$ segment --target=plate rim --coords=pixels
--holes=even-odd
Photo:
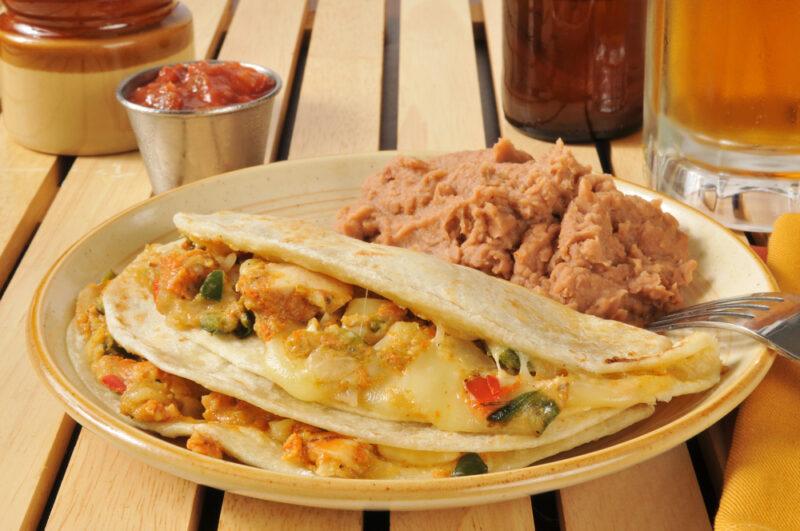
[[[275,501],[327,508],[413,510],[423,508],[441,508],[506,500],[528,493],[559,489],[605,475],[644,461],[676,446],[710,426],[732,410],[759,384],[771,366],[775,354],[763,346],[752,366],[727,392],[702,408],[695,408],[666,424],[629,440],[576,456],[514,470],[456,478],[380,480],[330,478],[294,476],[199,455],[130,425],[95,405],[72,385],[67,376],[58,370],[45,346],[42,315],[43,297],[60,267],[85,241],[112,224],[151,203],[158,202],[170,194],[190,192],[193,188],[235,178],[242,174],[328,161],[362,159],[388,160],[397,155],[427,157],[438,155],[443,151],[379,151],[276,162],[237,170],[192,183],[140,201],[99,224],[78,239],[50,266],[35,290],[27,320],[28,357],[39,378],[64,407],[71,417],[118,448],[156,468],[192,481],[231,491]],[[705,214],[666,195],[629,181],[615,178],[615,182],[650,197],[700,216],[720,229],[737,245],[745,249],[756,262],[773,289],[778,289],[774,277],[754,251],[733,232]]]

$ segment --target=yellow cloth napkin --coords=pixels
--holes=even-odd
[[[778,357],[765,379],[742,405],[738,412],[731,449],[726,467],[723,492],[715,523],[716,530],[773,529],[800,530],[800,362],[794,362]],[[783,215],[776,222],[769,243],[767,261],[782,290],[800,294],[800,213]]]

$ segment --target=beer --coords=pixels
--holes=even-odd
[[[640,128],[642,118],[645,0],[505,0],[503,4],[504,14],[504,50],[503,109],[509,122],[535,137],[553,141],[560,137],[567,141],[589,141],[620,136]]]
[[[800,175],[800,69],[796,58],[800,49],[800,0],[648,0],[644,126],[645,154],[653,186],[693,206],[732,228],[745,231],[770,232],[775,219],[783,212],[800,211],[798,188]]]
[[[666,10],[665,38],[669,44],[669,52],[661,61],[667,87],[664,113],[678,124],[706,138],[727,146],[800,147],[800,62],[798,58],[800,47],[800,1],[794,0],[669,0],[661,8]]]

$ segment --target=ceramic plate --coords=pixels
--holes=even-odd
[[[772,361],[772,353],[750,340],[734,335],[721,336],[722,355],[728,368],[718,385],[704,393],[680,397],[659,406],[653,416],[618,433],[520,470],[466,477],[422,480],[359,480],[294,477],[203,456],[126,424],[118,413],[105,407],[82,383],[70,363],[65,347],[65,331],[74,311],[74,301],[79,290],[111,269],[118,271],[149,242],[166,241],[176,236],[171,219],[176,211],[209,212],[225,209],[306,218],[330,227],[339,208],[357,198],[362,179],[387,163],[393,152],[283,162],[246,169],[195,183],[155,197],[116,216],[77,242],[47,273],[35,295],[30,316],[31,359],[48,388],[60,399],[72,417],[113,444],[147,464],[190,480],[243,495],[283,502],[342,509],[421,509],[487,503],[565,487],[625,468],[661,453],[707,428],[740,403],[764,376]],[[663,209],[674,215],[691,238],[691,253],[700,263],[688,300],[692,302],[756,291],[774,291],[774,281],[759,259],[741,239],[703,215],[663,196]],[[654,192],[620,181],[620,190],[650,199],[660,196]]]

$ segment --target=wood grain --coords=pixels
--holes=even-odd
[[[489,51],[496,105],[501,135],[511,140],[518,147],[538,157],[550,149],[552,143],[530,138],[507,122],[504,115],[502,103],[503,63],[502,0],[482,0],[485,23],[486,39]],[[574,144],[570,146],[576,158],[584,164],[591,165],[594,171],[601,171],[600,161],[594,144]]]
[[[181,0],[183,4],[187,6],[193,14],[194,42],[195,55],[198,59],[203,58],[212,58],[223,33],[229,26],[233,10],[233,0]]]
[[[142,463],[131,459],[87,430],[82,430],[72,458],[67,467],[61,487],[70,496],[60,496],[56,499],[46,529],[111,529],[118,530],[163,529],[176,530],[197,528],[201,492],[190,482],[153,469]]]
[[[9,138],[4,125],[0,124],[0,200],[3,206],[0,210],[0,287],[4,284],[35,228],[45,214],[58,188],[58,170],[56,157],[32,151],[16,144]]]
[[[4,354],[0,360],[0,399],[5,403],[24,403],[24,407],[11,408],[6,413],[0,435],[0,468],[3,472],[3,482],[0,491],[0,506],[6,508],[2,522],[10,528],[35,526],[45,502],[74,424],[36,378],[26,358],[25,320],[31,295],[50,264],[74,241],[97,223],[136,201],[147,197],[151,190],[137,153],[115,157],[116,163],[109,165],[104,158],[78,159],[60,189],[0,303],[0,318],[4,333],[0,335],[0,349]]]
[[[31,296],[45,271],[69,245],[97,224],[123,209],[150,195],[150,186],[138,152],[114,156],[78,158],[64,181],[0,303],[4,333],[0,337],[0,346],[4,355],[0,361],[0,399],[7,403],[18,402],[23,396],[25,407],[16,408],[7,414],[0,432],[0,446],[5,449],[0,456],[0,468],[4,472],[3,485],[0,489],[0,506],[7,508],[2,523],[10,528],[35,526],[39,519],[74,424],[36,379],[25,357],[25,319]],[[213,24],[205,22],[206,17],[218,17],[221,2],[199,1],[191,2],[196,28],[214,28]],[[92,477],[88,475],[83,476],[84,485],[67,484],[57,493],[56,506],[70,507],[69,501],[81,495],[71,485],[83,490],[94,482],[110,480],[102,475]],[[92,469],[113,475],[113,470],[104,464],[104,453],[85,453],[91,448],[81,441],[87,434],[82,434],[72,458],[99,463]],[[96,521],[95,512],[108,512],[108,506],[102,503],[82,509],[78,515],[72,515],[70,520],[75,528],[91,528],[80,520]],[[128,476],[125,485],[131,492],[140,490],[139,484],[152,482],[148,474],[157,474],[152,468],[140,467],[141,474]],[[194,517],[191,513],[181,515],[187,523]],[[191,486],[187,496],[193,497],[195,486]],[[124,499],[125,494],[122,490],[114,495]],[[206,50],[201,50],[200,56],[206,56]],[[209,48],[215,44],[208,38]]]
[[[519,531],[534,531],[534,524],[530,498],[525,498],[486,505],[439,510],[407,512],[392,512],[390,516],[390,525],[391,531],[446,530],[472,531],[501,529]]]
[[[648,461],[611,475],[561,490],[560,495],[563,522],[561,527],[566,531],[635,531],[645,529],[652,531],[679,529],[683,531],[710,530],[711,526],[695,476],[686,446],[681,445]]]
[[[275,159],[279,143],[279,132],[283,130],[283,123],[294,81],[298,52],[302,41],[303,21],[306,10],[306,0],[240,0],[220,53],[219,58],[259,64],[273,69],[282,79],[283,87],[275,98],[269,130],[265,160],[269,162]]]
[[[458,150],[483,148],[485,141],[476,58],[469,3],[460,0],[402,0],[400,15],[400,34],[397,150]]]
[[[377,151],[379,145],[384,23],[384,2],[367,0],[319,0],[313,27],[289,152],[289,158],[300,158],[333,154]]]
[[[286,504],[266,502],[232,494],[226,493],[224,497],[218,531],[231,531],[261,529],[268,529],[272,531],[310,531],[325,530],[360,531],[362,527],[363,512],[359,511],[343,511],[312,508]]]
[[[619,139],[612,140],[610,143],[611,147],[611,162],[614,175],[618,177],[646,187],[651,187],[649,175],[645,168],[645,163],[641,132],[636,133]]]

